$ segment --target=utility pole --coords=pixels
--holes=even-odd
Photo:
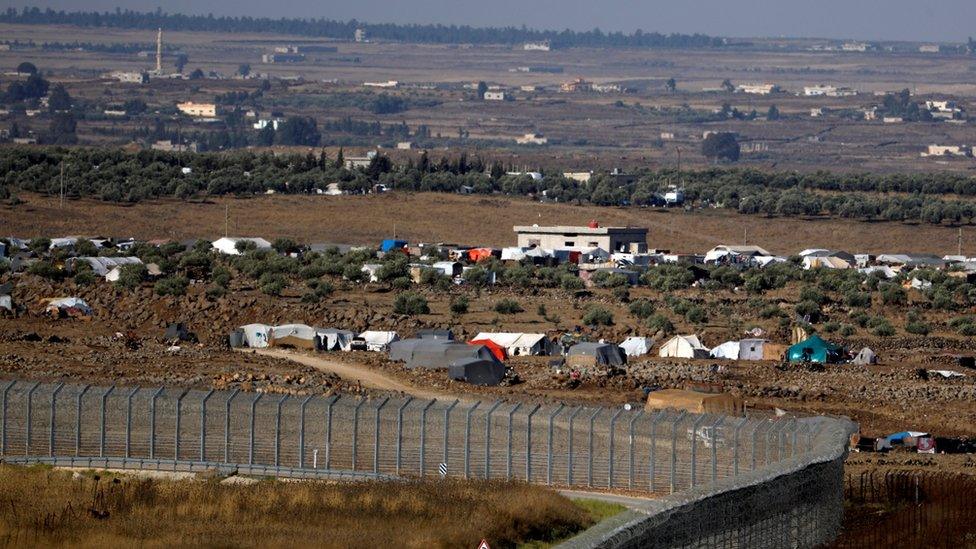
[[[962,256],[962,227],[958,228],[957,243],[957,255]]]
[[[59,190],[60,201],[59,208],[63,210],[64,202],[64,161],[62,159],[60,169],[60,192]]]
[[[162,39],[161,28],[158,28],[156,46],[156,67],[155,71],[158,75],[162,75]]]
[[[229,237],[229,204],[225,204],[225,237]]]

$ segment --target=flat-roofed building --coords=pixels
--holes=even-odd
[[[648,228],[630,227],[601,227],[595,221],[586,226],[514,226],[517,237],[517,246],[523,248],[535,247],[547,249],[575,250],[579,251],[600,248],[609,252],[646,253]]]

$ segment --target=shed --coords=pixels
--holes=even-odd
[[[667,389],[655,391],[648,394],[645,410],[650,411],[666,409],[675,409],[698,414],[709,413],[739,416],[744,414],[744,405],[742,399],[727,393],[706,393],[677,389]]]
[[[572,346],[567,353],[566,364],[571,367],[580,367],[604,365],[609,366],[621,366],[627,364],[627,356],[619,346],[612,344],[603,343],[583,342]]]
[[[696,335],[677,335],[661,346],[659,353],[659,357],[684,358],[708,358],[709,354],[709,349],[703,346]]]
[[[843,353],[843,348],[839,346],[824,340],[817,335],[814,335],[788,348],[787,354],[789,362],[803,362],[834,363],[839,362]]]
[[[632,336],[625,339],[619,346],[629,358],[649,354],[654,345],[654,341],[652,338]]]
[[[504,365],[496,361],[477,358],[466,358],[457,360],[450,364],[448,371],[448,375],[451,380],[462,381],[475,385],[484,386],[491,386],[498,385],[504,379],[505,373],[505,369]]]

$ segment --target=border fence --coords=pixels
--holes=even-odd
[[[601,538],[583,541],[589,545],[636,546],[667,530],[667,545],[689,545],[682,540],[703,539],[703,522],[728,519],[750,501],[749,523],[729,522],[737,540],[728,547],[762,546],[767,538],[795,546],[815,545],[834,538],[842,515],[841,465],[851,425],[838,419],[740,418],[666,410],[653,412],[635,409],[528,404],[499,401],[465,402],[406,398],[304,397],[259,393],[0,381],[0,456],[7,461],[169,470],[228,470],[278,476],[366,478],[433,477],[517,480],[565,488],[614,491],[654,497],[645,513],[623,514],[633,520]],[[682,520],[686,528],[674,528]]]

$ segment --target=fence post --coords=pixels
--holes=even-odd
[[[691,444],[691,454],[690,459],[691,463],[690,478],[690,487],[695,487],[697,479],[697,447],[698,431],[700,426],[704,421],[707,416],[703,414],[695,419],[692,425]]]
[[[565,406],[564,404],[560,404],[558,408],[549,415],[548,429],[547,450],[547,485],[552,485],[553,450],[554,418],[563,410]]]
[[[513,443],[513,414],[521,407],[521,403],[517,403],[510,411],[508,417],[508,426],[507,449],[507,459],[506,478],[511,481],[512,475],[512,465]]]
[[[89,385],[85,385],[77,397],[76,402],[76,414],[75,437],[75,456],[79,457],[80,453],[81,433],[81,425],[82,403],[83,396],[88,392],[91,386]]]
[[[654,491],[655,466],[656,438],[657,424],[667,416],[667,412],[664,410],[660,410],[651,421],[651,429],[649,459],[649,491],[653,493]]]
[[[490,407],[486,414],[485,439],[485,478],[486,480],[490,479],[490,461],[491,439],[491,423],[492,415],[498,407],[502,404],[502,400],[498,400]]]
[[[51,398],[51,403],[50,424],[49,433],[50,437],[49,442],[49,456],[54,458],[55,454],[56,412],[56,403],[58,395],[64,387],[64,383],[59,383],[53,392]]]
[[[480,405],[482,401],[477,401],[474,405],[468,408],[466,415],[465,437],[464,448],[464,478],[469,479],[470,459],[470,441],[471,419],[472,414]]]
[[[341,395],[337,395],[328,400],[327,413],[327,424],[326,445],[325,449],[326,455],[325,462],[327,470],[331,469],[331,449],[333,430],[333,406],[341,397]]]
[[[181,404],[183,400],[189,392],[189,389],[185,389],[177,399],[176,406],[176,413],[174,429],[174,460],[179,462],[180,439],[182,416]]]
[[[131,391],[127,397],[126,426],[126,432],[125,455],[126,459],[131,457],[131,442],[132,420],[132,400],[140,389],[137,387]]]
[[[589,417],[589,425],[588,440],[589,444],[588,451],[588,475],[587,486],[592,488],[593,478],[593,463],[594,441],[594,423],[596,418],[603,410],[603,408],[599,408]]]
[[[366,403],[366,397],[362,397],[354,408],[354,417],[352,443],[351,470],[356,471],[356,466],[358,450],[358,441],[359,419],[361,407]]]
[[[101,398],[100,432],[100,436],[99,457],[104,457],[106,442],[106,408],[108,396],[115,390],[116,386],[114,384],[104,392]]]
[[[458,405],[459,401],[457,399],[445,409],[444,414],[443,445],[443,463],[448,466],[449,463],[449,438],[450,416],[453,409]]]
[[[229,454],[230,448],[230,426],[231,408],[232,402],[240,392],[240,389],[235,389],[228,398],[225,403],[224,444],[224,463],[230,463],[230,458]]]
[[[770,447],[775,433],[778,438],[778,432],[782,426],[786,424],[786,420],[780,419],[774,419],[772,425],[765,435],[764,456],[764,464],[769,466],[770,460]]]
[[[527,416],[526,447],[526,475],[525,482],[531,482],[531,457],[532,459],[531,446],[532,418],[542,406],[537,404]]]
[[[35,382],[27,394],[26,407],[26,421],[25,456],[30,456],[30,446],[32,431],[32,406],[33,396],[40,384],[39,382]]]
[[[437,402],[436,399],[432,399],[421,411],[421,418],[419,464],[419,473],[422,478],[424,476],[426,431],[426,418],[428,410]]]
[[[315,398],[315,394],[307,396],[301,403],[300,410],[299,443],[298,444],[298,466],[300,469],[304,469],[304,455],[306,426],[306,408],[310,401]]]
[[[711,427],[710,437],[711,441],[711,479],[712,483],[717,482],[717,455],[718,439],[717,434],[719,429],[725,418],[724,416],[719,416],[719,418],[715,421]]]
[[[403,413],[405,409],[414,399],[413,397],[409,397],[398,407],[397,414],[397,434],[396,457],[396,462],[395,467],[396,475],[400,475],[401,471],[402,457],[403,433],[402,422],[403,424]]]
[[[613,487],[614,459],[615,433],[615,425],[618,418],[623,412],[624,408],[621,407],[612,417],[609,425],[610,429],[609,435],[608,470],[608,481],[607,485],[609,489]]]
[[[374,442],[373,471],[376,475],[379,471],[379,452],[380,446],[379,442],[380,434],[380,417],[381,409],[389,402],[389,397],[386,397],[375,409]]]
[[[200,462],[206,461],[206,409],[207,403],[216,390],[210,389],[208,393],[202,398],[201,403],[200,439]]]
[[[568,467],[567,478],[567,485],[572,486],[573,482],[573,455],[574,421],[576,416],[584,409],[580,406],[575,409],[569,418],[568,447],[567,463]]]
[[[742,418],[735,427],[733,433],[733,476],[739,476],[740,447],[740,433],[742,429],[748,422],[748,418]]]
[[[10,381],[6,386],[3,391],[2,420],[2,436],[0,436],[0,455],[6,455],[6,444],[8,433],[7,425],[8,421],[8,398],[9,392],[17,382],[15,381]]]
[[[263,397],[265,393],[258,393],[256,397],[252,399],[250,408],[249,427],[249,438],[248,461],[249,466],[254,464],[255,440],[255,425],[256,407],[258,403]]]
[[[629,422],[629,464],[628,487],[629,489],[633,489],[634,480],[635,444],[635,423],[644,415],[644,410],[640,410]]]
[[[757,422],[754,426],[752,434],[752,441],[751,464],[751,470],[755,470],[757,466],[757,452],[758,444],[759,428],[763,425],[767,424],[769,420],[766,420],[761,422]]]
[[[677,417],[673,420],[671,432],[671,456],[669,473],[670,477],[670,491],[673,495],[676,489],[676,482],[677,478],[676,474],[677,458],[677,428],[686,415],[686,411],[681,411]]]
[[[274,461],[274,464],[276,468],[280,467],[281,427],[281,413],[284,402],[290,397],[286,394],[279,399],[276,406],[275,427]]]

